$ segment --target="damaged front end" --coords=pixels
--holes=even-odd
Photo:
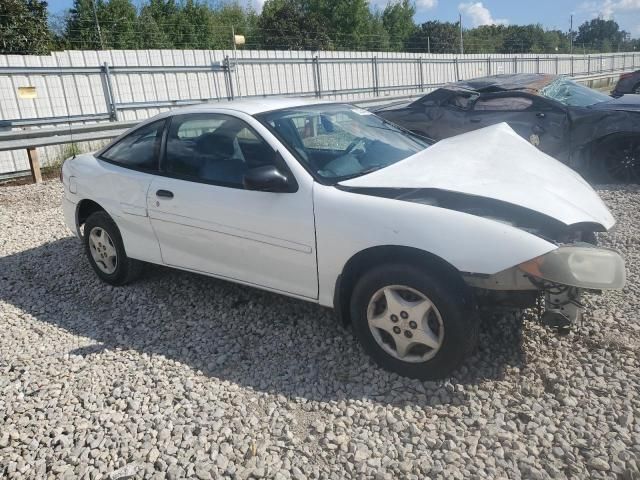
[[[520,229],[539,237],[557,246],[554,250],[492,275],[463,272],[463,279],[472,288],[479,308],[493,310],[497,308],[522,309],[543,306],[542,320],[546,325],[564,329],[581,318],[582,310],[581,296],[584,291],[599,292],[603,290],[623,288],[625,281],[625,267],[623,258],[613,250],[596,246],[596,233],[607,231],[604,226],[596,222],[583,222],[570,225],[536,211],[496,199],[431,188],[400,189],[396,188],[357,188],[339,187],[354,193],[371,195],[448,209],[480,217]]]
[[[570,245],[562,245],[548,253],[493,275],[464,274],[464,278],[467,284],[473,287],[480,305],[492,305],[501,304],[515,308],[528,308],[536,305],[542,295],[544,303],[543,322],[553,327],[563,328],[580,319],[582,311],[581,296],[583,291],[599,292],[605,290],[623,288],[626,278],[624,261],[618,253],[612,250],[583,242]],[[517,299],[521,303],[513,303]]]

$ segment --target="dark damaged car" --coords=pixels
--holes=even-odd
[[[484,77],[450,84],[436,90],[413,102],[389,105],[375,110],[376,114],[420,135],[438,140],[505,121],[521,136],[544,152],[569,165],[592,179],[600,181],[640,182],[640,95],[630,95],[614,98],[574,82],[565,77],[543,74],[514,74]]]

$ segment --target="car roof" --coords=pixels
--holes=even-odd
[[[328,102],[315,99],[310,99],[295,97],[273,97],[269,98],[263,98],[241,99],[229,101],[218,101],[203,103],[182,108],[174,109],[167,113],[168,116],[189,113],[204,113],[211,111],[222,109],[245,113],[250,115],[254,115],[270,111],[305,106],[323,104]]]
[[[530,93],[536,93],[560,77],[556,75],[545,74],[519,73],[521,74],[506,74],[481,77],[457,82],[447,85],[443,88],[452,89],[469,90],[479,92],[521,91],[526,91]]]

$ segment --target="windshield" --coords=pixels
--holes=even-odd
[[[390,165],[406,158],[426,148],[429,144],[418,137],[395,126],[366,110],[347,105],[313,105],[269,112],[258,116],[303,163],[310,170],[323,179],[335,182],[359,176]]]
[[[602,93],[564,78],[559,78],[543,88],[540,92],[543,96],[557,101],[568,106],[582,106],[584,107],[611,100],[610,97]]]

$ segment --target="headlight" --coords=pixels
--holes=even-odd
[[[590,246],[584,245],[564,246],[519,265],[520,269],[535,277],[560,284],[589,289],[620,289],[625,285],[626,275],[624,261],[620,255],[612,250]]]

